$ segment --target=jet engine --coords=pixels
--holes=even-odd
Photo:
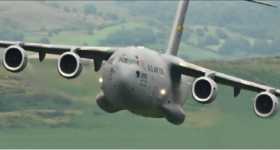
[[[275,95],[270,93],[271,92],[263,92],[259,94],[258,94],[255,98],[253,102],[254,110],[257,116],[264,118],[273,116],[278,110],[278,99]]]
[[[19,46],[11,46],[7,48],[6,49],[3,54],[2,62],[5,69],[11,72],[19,72],[25,69],[25,68],[27,64],[27,56],[24,49]]]
[[[216,82],[212,79],[208,77],[199,77],[201,78],[197,78],[193,83],[192,88],[192,95],[195,100],[200,103],[207,104],[212,102],[216,99],[217,91],[217,86]]]
[[[82,70],[82,66],[80,62],[80,56],[77,54],[73,52],[66,52],[59,57],[57,66],[59,74],[65,78],[71,79],[76,77],[79,76]]]

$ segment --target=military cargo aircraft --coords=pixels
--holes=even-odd
[[[81,57],[94,61],[94,69],[101,72],[101,77],[98,79],[101,84],[101,91],[96,98],[96,102],[100,108],[109,113],[114,113],[123,110],[127,110],[133,113],[147,117],[160,118],[165,118],[171,123],[178,125],[183,123],[185,119],[185,113],[182,107],[188,94],[192,94],[193,98],[199,103],[208,104],[215,100],[218,90],[218,84],[221,84],[233,87],[233,94],[236,98],[242,89],[256,92],[257,94],[253,102],[253,107],[257,116],[264,118],[273,116],[278,111],[278,98],[280,95],[280,89],[245,80],[218,72],[187,62],[176,56],[181,39],[185,17],[189,4],[189,0],[182,0],[177,3],[179,3],[168,47],[165,53],[159,53],[146,47],[98,47],[58,45],[34,43],[6,41],[0,41],[0,47],[5,48],[3,55],[2,62],[5,69],[11,72],[20,72],[26,67],[28,59],[26,51],[37,52],[41,62],[45,59],[46,54],[51,54],[60,55],[57,64],[58,71],[61,76],[68,79],[72,79],[79,76],[82,70],[82,66],[80,62]],[[245,0],[268,6],[274,6],[266,3],[252,0]]]

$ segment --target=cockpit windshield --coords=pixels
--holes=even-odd
[[[130,64],[137,64],[138,66],[138,62],[136,58],[129,58],[128,56],[124,55],[120,57],[119,60],[121,63]]]

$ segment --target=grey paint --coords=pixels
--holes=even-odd
[[[120,110],[128,110],[133,113],[148,117],[165,117],[164,112],[175,118],[178,115],[184,115],[182,108],[187,95],[187,90],[191,84],[192,78],[185,76],[178,79],[178,82],[175,86],[172,80],[169,63],[165,60],[169,58],[164,54],[160,54],[147,48],[139,47],[128,47],[126,48],[118,49],[111,57],[108,61],[104,62],[101,72],[104,81],[102,85],[102,91],[106,97],[106,101],[114,107],[116,107]],[[166,90],[166,95],[161,95],[161,90]],[[175,120],[175,122],[183,122],[184,117],[179,120]]]

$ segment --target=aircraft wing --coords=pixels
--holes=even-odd
[[[113,48],[107,47],[94,47],[82,46],[62,45],[43,44],[39,43],[27,43],[23,42],[5,41],[0,41],[0,47],[3,48],[7,48],[7,47],[16,45],[21,47],[22,48],[27,51],[37,52],[39,54],[39,58],[41,62],[45,57],[46,54],[52,54],[59,55],[72,50],[76,52],[81,58],[92,59],[106,60],[111,56],[114,51]]]
[[[277,7],[276,5],[273,5],[269,3],[261,1],[253,0],[246,0],[244,1],[252,2],[258,4],[267,6],[272,7],[278,8]]]
[[[250,81],[249,81],[239,78],[232,76],[219,72],[214,71],[200,66],[183,61],[179,62],[173,62],[172,65],[174,71],[178,72],[184,75],[195,77],[197,78],[198,77],[207,76],[211,78],[216,82],[225,85],[230,86],[234,88],[234,95],[235,97],[239,95],[241,89],[243,89],[255,92],[263,92],[268,91],[274,94],[279,97],[280,97],[280,90],[266,85],[260,84]]]

